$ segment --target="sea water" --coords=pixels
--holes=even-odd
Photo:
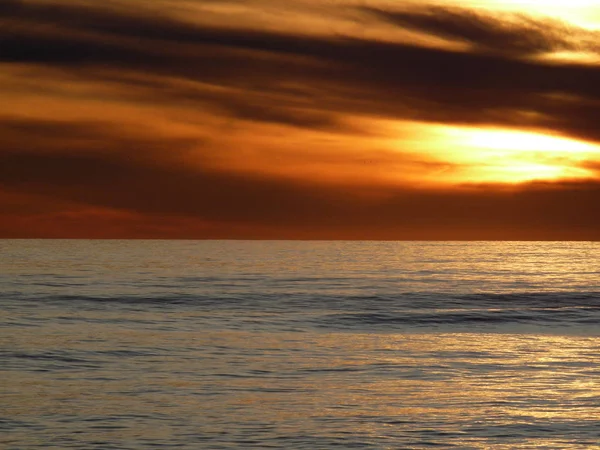
[[[492,449],[600,449],[600,242],[393,242],[0,240],[1,372],[0,443],[4,449],[236,449],[257,448],[300,449],[421,449],[429,448]]]

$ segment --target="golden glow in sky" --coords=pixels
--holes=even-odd
[[[600,2],[583,0],[332,0],[226,0],[212,1],[190,0],[12,0],[0,6],[0,99],[0,162],[0,237],[124,237],[480,239],[600,239],[600,126]]]
[[[593,171],[581,167],[581,162],[594,158],[600,158],[600,146],[572,139],[544,134],[506,129],[465,128],[454,127],[443,129],[442,133],[445,137],[440,144],[454,150],[448,152],[450,161],[470,165],[471,169],[461,173],[467,182],[497,182],[514,183],[537,180],[554,180],[562,178],[575,179],[579,178],[584,179],[593,176]]]

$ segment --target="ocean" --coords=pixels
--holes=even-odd
[[[1,371],[0,446],[5,449],[398,449],[600,449],[600,242],[416,242],[83,240],[4,240],[0,241]]]

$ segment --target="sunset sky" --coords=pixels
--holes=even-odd
[[[596,0],[464,0],[460,1],[341,0],[1,0],[0,15],[0,238],[45,238],[460,239],[600,240],[600,3]]]

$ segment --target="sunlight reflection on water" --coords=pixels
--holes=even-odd
[[[6,448],[140,449],[145,448],[430,448],[594,448],[600,442],[600,300],[597,274],[600,245],[591,243],[440,243],[162,242],[4,241],[1,277],[3,416],[0,420]]]

